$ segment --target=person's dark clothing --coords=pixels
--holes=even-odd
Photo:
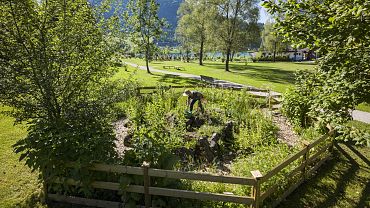
[[[201,100],[203,97],[203,96],[200,92],[196,91],[191,91],[191,93],[192,94],[188,95],[188,104],[190,101],[190,111],[192,111],[195,103],[198,101],[198,105],[201,110],[201,112],[204,112],[203,106],[202,105]]]

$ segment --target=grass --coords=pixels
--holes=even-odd
[[[127,79],[136,80],[143,86],[156,86],[160,83],[162,85],[195,85],[199,83],[199,81],[191,79],[181,77],[169,74],[157,73],[148,74],[145,70],[136,69],[136,68],[127,65],[127,71],[125,71],[124,67],[122,67],[118,68],[118,72],[114,75],[113,79],[121,79],[119,78]]]
[[[370,103],[360,103],[362,104],[358,105],[356,109],[361,111],[370,112]]]
[[[198,75],[205,75],[220,79],[226,80],[247,85],[264,88],[269,88],[275,91],[281,92],[285,92],[287,88],[293,85],[295,78],[294,73],[299,69],[312,69],[316,65],[305,63],[277,62],[273,63],[248,63],[246,66],[245,63],[230,63],[230,72],[226,72],[224,69],[224,62],[205,61],[204,66],[200,66],[195,62],[186,63],[179,61],[152,61],[150,66],[163,70],[186,73]],[[145,65],[144,60],[138,59],[127,59],[123,61],[139,64],[137,65]],[[162,69],[166,65],[175,65],[184,67],[184,70],[168,69]]]
[[[358,129],[364,130],[370,133],[370,124],[369,124],[362,122],[353,120],[353,121],[348,122],[347,126],[348,125],[349,126],[356,127]]]
[[[282,203],[279,207],[284,208],[315,207],[357,207],[361,208],[370,207],[370,160],[370,148],[366,147],[356,147],[346,144],[340,144],[335,146],[334,159],[327,162],[319,171],[317,175],[312,177],[288,197],[286,201]]]
[[[21,126],[14,126],[13,123],[14,119],[0,114],[0,179],[0,207],[4,208],[11,207],[43,207],[39,201],[41,190],[40,185],[37,180],[37,173],[31,173],[30,169],[24,165],[24,163],[18,161],[19,155],[16,155],[12,150],[12,145],[18,140],[22,138],[26,135],[26,130]],[[0,108],[0,112],[6,108]]]

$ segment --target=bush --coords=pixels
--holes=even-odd
[[[252,61],[255,62],[262,62],[267,61],[265,62],[270,62],[274,60],[273,56],[266,56],[262,57],[262,56],[260,57],[252,58]],[[275,59],[275,61],[283,62],[287,62],[291,61],[289,57],[290,56],[276,56]]]

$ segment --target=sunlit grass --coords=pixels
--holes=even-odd
[[[194,85],[199,84],[199,81],[191,79],[185,78],[180,77],[168,74],[159,73],[153,72],[150,74],[145,71],[146,70],[141,70],[134,67],[128,66],[127,67],[126,71],[124,67],[120,67],[118,68],[118,72],[114,75],[113,79],[125,79],[134,80],[138,81],[140,85],[145,86],[157,86],[158,84],[165,85],[182,85],[180,86],[187,85]]]
[[[306,69],[310,70],[314,68],[315,64],[285,62],[265,63],[230,63],[230,72],[226,72],[225,69],[224,63],[212,61],[205,61],[203,66],[201,66],[196,62],[185,63],[180,61],[152,61],[150,66],[163,70],[186,73],[198,75],[204,75],[216,78],[252,86],[271,89],[280,92],[284,92],[289,87],[293,86],[295,79],[294,73],[300,69]],[[125,61],[138,64],[139,65],[146,65],[143,59],[126,59]],[[165,69],[162,67],[167,65],[178,66],[184,67],[184,70],[169,69]]]
[[[13,126],[13,119],[0,113],[0,179],[0,208],[15,207],[43,207],[39,202],[40,199],[41,187],[37,180],[37,172],[31,173],[30,169],[17,159],[20,157],[14,153],[12,146],[18,140],[26,136],[26,130],[23,125]],[[0,107],[0,112],[6,108]]]

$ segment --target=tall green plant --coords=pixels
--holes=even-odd
[[[112,26],[115,22],[97,15],[104,10],[96,10],[87,0],[44,0],[40,1],[26,0],[22,1],[6,0],[0,2],[0,102],[13,108],[11,114],[20,122],[28,122],[28,136],[15,144],[15,151],[22,153],[20,159],[25,159],[28,166],[39,170],[43,179],[50,180],[66,171],[65,166],[66,161],[76,161],[82,166],[86,165],[95,160],[104,161],[115,156],[113,141],[114,137],[109,117],[111,107],[117,97],[106,93],[118,92],[108,84],[107,78],[111,76],[114,71],[109,64],[115,49],[114,41],[109,41],[109,34],[113,34]],[[85,175],[79,175],[80,179]],[[106,28],[110,29],[107,34]],[[106,25],[109,21],[110,26]]]

